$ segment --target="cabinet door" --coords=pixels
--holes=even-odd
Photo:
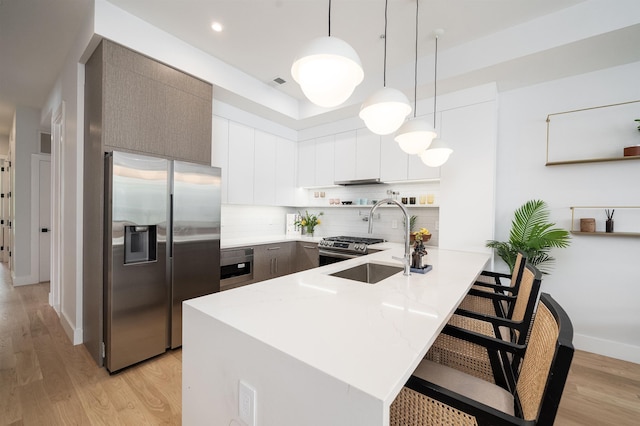
[[[221,198],[221,203],[227,203],[228,199],[228,154],[229,122],[228,120],[214,115],[212,124],[213,126],[213,130],[211,162],[212,166],[221,168],[222,191]]]
[[[335,166],[334,173],[335,181],[343,181],[356,179],[357,142],[356,131],[350,131],[335,135],[334,168]]]
[[[295,243],[290,242],[286,242],[288,243],[274,244],[266,250],[271,251],[273,259],[273,270],[272,277],[277,277],[289,274],[293,271],[291,259],[292,252],[292,248]]]
[[[383,182],[400,181],[406,180],[408,175],[408,166],[409,156],[405,153],[402,150],[398,144],[394,139],[394,135],[386,135],[381,137],[381,161],[380,178]]]
[[[254,155],[254,182],[253,203],[259,205],[274,205],[276,196],[276,156],[277,140],[276,136],[257,130],[255,130]]]
[[[296,175],[295,177],[296,142],[278,137],[276,151],[275,180],[275,204],[282,206],[290,206],[295,204]]]
[[[295,272],[298,272],[314,268],[319,266],[319,251],[317,243],[297,242],[295,246],[295,254],[292,256],[295,260]]]
[[[335,145],[333,136],[327,136],[315,140],[315,186],[326,186],[334,184],[334,149]]]
[[[212,103],[211,99],[202,98],[170,86],[166,86],[165,111],[167,133],[163,136],[166,137],[165,156],[176,159],[209,165],[208,161],[211,156],[212,124]]]
[[[254,129],[234,122],[229,122],[229,145],[228,202],[234,204],[253,204],[254,164]]]
[[[418,155],[410,155],[408,162],[408,174],[407,176],[409,180],[440,179],[440,167],[430,167],[423,163],[421,159]]]
[[[261,245],[254,247],[254,282],[262,281],[291,273],[290,260],[293,242],[282,243]]]
[[[380,136],[373,133],[367,128],[357,129],[356,146],[356,179],[374,179],[380,177]]]
[[[297,182],[299,187],[309,187],[315,185],[315,166],[316,162],[315,157],[315,140],[308,140],[297,143],[298,152],[297,173]]]

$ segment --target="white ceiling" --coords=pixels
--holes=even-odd
[[[640,38],[640,18],[626,28],[599,34],[586,33],[579,41],[558,45],[547,42],[546,47],[530,48],[547,37],[542,29],[532,32],[528,43],[502,39],[496,49],[505,56],[482,64],[484,52],[469,54],[469,47],[481,39],[488,43],[498,34],[516,34],[515,27],[525,31],[529,22],[585,2],[581,0],[420,0],[418,99],[433,95],[433,61],[425,60],[434,54],[433,29],[443,28],[446,32],[439,42],[439,72],[438,94],[495,81],[501,90],[640,60],[637,42]],[[290,65],[307,40],[327,34],[328,0],[107,0],[112,4],[214,56],[268,85],[278,76],[288,81],[277,88],[290,96],[305,101],[300,89],[290,76]],[[48,96],[92,0],[0,0],[0,135],[8,134],[15,105],[41,107]],[[384,0],[332,0],[331,33],[351,44],[359,54],[365,71],[365,80],[342,111],[321,113],[297,123],[283,117],[282,124],[298,128],[357,113],[358,104],[373,90],[382,86],[384,14]],[[387,85],[402,90],[412,99],[415,38],[415,0],[389,0],[387,39]],[[224,100],[244,107],[251,103],[219,90]],[[214,19],[224,25],[222,33],[214,33],[209,26]],[[464,70],[456,72],[455,68],[465,61]],[[576,25],[569,20],[565,26]]]

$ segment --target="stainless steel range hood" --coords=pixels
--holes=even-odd
[[[349,180],[339,181],[335,181],[334,184],[336,185],[345,186],[366,185],[377,184],[381,184],[384,182],[381,182],[379,178],[372,178],[370,179]]]

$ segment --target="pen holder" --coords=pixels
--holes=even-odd
[[[607,233],[611,233],[614,232],[614,221],[611,219],[607,219],[605,223],[605,229]]]

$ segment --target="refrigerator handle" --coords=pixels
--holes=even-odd
[[[173,237],[173,207],[174,209],[173,199],[174,195],[171,193],[169,196],[169,219],[167,229],[167,239],[169,255],[169,258],[173,258],[173,242],[174,244]]]

